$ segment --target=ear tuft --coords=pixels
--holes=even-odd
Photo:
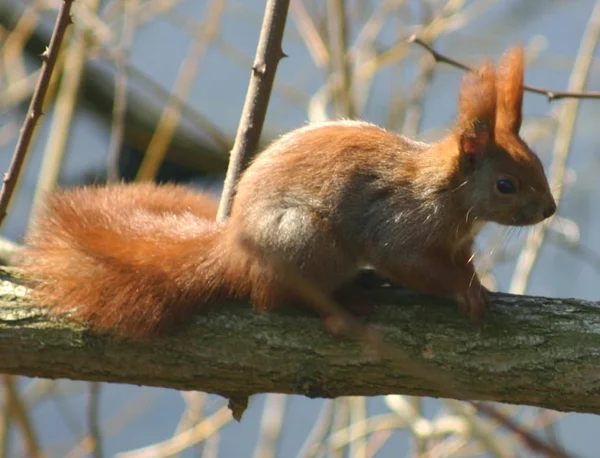
[[[524,50],[522,45],[518,45],[506,51],[500,60],[497,83],[497,103],[496,130],[503,130],[518,134],[521,126],[524,82]]]
[[[493,140],[496,115],[496,73],[493,63],[485,62],[474,72],[466,74],[463,78],[459,96],[459,112],[456,132],[458,139],[461,153],[466,163],[467,168],[472,169]]]
[[[482,125],[486,124],[493,127],[495,125],[496,109],[496,71],[492,62],[484,62],[476,71],[466,74],[463,78],[461,88],[459,94],[459,105],[458,128],[461,132],[465,129],[468,129],[477,124]]]

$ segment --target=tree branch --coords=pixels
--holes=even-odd
[[[67,27],[72,23],[70,13],[71,5],[74,0],[63,0],[49,45],[42,56],[44,60],[42,66],[39,79],[26,115],[8,172],[4,176],[3,184],[0,190],[0,225],[4,219],[23,164],[37,123],[42,114],[43,104],[53,71]]]
[[[436,382],[436,377],[423,378],[408,372],[400,360],[375,358],[360,342],[335,340],[326,332],[320,319],[297,310],[285,310],[267,315],[259,314],[245,304],[233,303],[221,304],[208,313],[201,313],[187,329],[171,337],[148,343],[130,343],[92,334],[81,325],[47,316],[44,308],[30,305],[26,288],[17,284],[16,270],[0,267],[0,372],[48,378],[63,378],[168,387],[183,390],[200,390],[236,398],[252,393],[275,392],[320,397],[387,394],[392,393],[444,397],[454,395],[456,391]],[[600,304],[577,300],[493,294],[491,311],[484,327],[477,330],[467,323],[454,306],[432,298],[394,289],[382,289],[373,293],[377,311],[366,320],[382,333],[387,343],[401,349],[442,379],[450,379],[472,399],[532,405],[566,411],[600,413],[600,355]]]
[[[289,0],[267,0],[260,35],[245,101],[233,148],[231,154],[218,211],[217,220],[221,221],[227,218],[230,213],[236,186],[242,173],[257,150],[276,72],[279,61],[286,56],[281,47],[289,5]]]
[[[524,85],[524,90],[530,92],[545,95],[549,101],[557,100],[566,98],[585,99],[596,99],[600,98],[600,92],[596,91],[580,92],[556,91],[529,85]],[[467,65],[440,53],[424,41],[415,35],[411,35],[408,42],[417,44],[429,52],[436,62],[441,62],[466,71],[472,72],[474,70]]]

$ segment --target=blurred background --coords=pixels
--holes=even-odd
[[[216,0],[76,0],[73,5],[74,26],[70,27],[52,81],[43,116],[1,233],[5,239],[20,243],[41,195],[57,186],[102,182],[108,179],[177,181],[219,192],[243,103],[262,19],[264,1]],[[600,31],[600,3],[593,0],[292,0],[282,49],[290,56],[280,62],[263,133],[262,144],[307,121],[348,116],[366,119],[407,135],[435,140],[445,133],[455,113],[456,91],[463,71],[435,61],[423,48],[406,40],[414,33],[441,53],[470,65],[487,56],[497,58],[505,48],[522,41],[527,51],[526,83],[554,90],[600,91],[600,51],[596,50]],[[241,423],[232,422],[221,397],[200,393],[131,386],[5,377],[0,385],[0,456],[27,456],[32,447],[48,457],[109,456],[134,457],[368,457],[531,456],[523,441],[461,402],[398,396],[322,400],[272,394],[253,397]],[[529,229],[511,230],[491,225],[479,238],[478,267],[487,285],[500,291],[595,300],[600,296],[600,189],[597,177],[600,167],[600,99],[565,99],[549,102],[545,95],[525,94],[523,136],[541,156],[560,204],[558,215],[533,238]],[[40,55],[47,45],[60,4],[59,0],[0,0],[0,171],[6,171],[39,73]],[[578,456],[599,457],[599,417],[498,404],[497,409]]]

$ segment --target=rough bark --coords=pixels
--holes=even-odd
[[[301,394],[312,397],[331,397],[351,395],[379,395],[392,393],[442,397],[461,397],[540,406],[559,410],[600,413],[600,305],[594,302],[494,294],[488,319],[482,328],[473,328],[459,314],[455,306],[405,291],[388,289],[373,294],[377,304],[375,313],[366,320],[384,335],[387,342],[403,350],[417,362],[429,368],[431,376],[420,378],[410,374],[405,365],[395,360],[383,360],[369,354],[360,342],[336,340],[327,334],[318,318],[296,310],[285,310],[267,315],[257,313],[246,304],[224,302],[205,314],[199,314],[187,329],[171,337],[148,343],[133,343],[91,333],[82,326],[65,319],[49,318],[42,307],[30,305],[26,288],[20,286],[14,270],[0,268],[0,372],[48,378],[64,378],[167,387],[182,390],[197,390],[235,396],[266,392]],[[446,380],[452,380],[462,396],[448,388]]]

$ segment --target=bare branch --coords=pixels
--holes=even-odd
[[[524,86],[525,91],[545,95],[549,101],[557,100],[566,98],[585,99],[595,99],[600,98],[600,92],[596,91],[582,92],[556,91],[529,85]],[[419,45],[428,51],[437,62],[445,63],[460,69],[471,72],[473,68],[459,61],[440,53],[434,49],[424,41],[415,35],[410,37],[408,41]]]
[[[267,0],[265,11],[255,58],[240,122],[231,155],[218,212],[217,220],[221,221],[229,216],[237,183],[242,173],[257,150],[262,129],[279,60],[285,56],[281,46],[289,4],[289,0]]]
[[[367,352],[362,341],[334,339],[326,332],[320,319],[294,309],[265,315],[256,312],[247,304],[228,302],[215,305],[211,312],[198,314],[188,328],[170,337],[149,342],[134,343],[94,334],[72,321],[48,316],[46,308],[30,305],[27,289],[16,282],[16,270],[0,269],[0,373],[148,385],[216,393],[231,397],[267,392],[292,393],[315,397],[398,394],[450,397],[457,392],[466,393],[470,399],[533,405],[565,411],[600,413],[600,399],[589,394],[600,391],[600,377],[596,377],[600,351],[600,307],[596,302],[500,294],[493,294],[488,320],[481,329],[472,328],[454,306],[434,298],[391,288],[373,291],[375,311],[366,321],[389,345],[402,350],[417,365],[429,369],[429,376],[407,369],[404,361]],[[456,381],[456,388],[432,380],[432,376]]]
[[[480,413],[484,414],[493,419],[499,424],[518,436],[528,447],[532,451],[543,454],[548,457],[557,458],[565,457],[566,453],[559,449],[554,445],[549,445],[524,428],[512,418],[504,414],[487,404],[481,403],[470,402]]]
[[[72,23],[70,13],[73,0],[63,0],[49,45],[43,55],[43,63],[38,82],[25,118],[9,169],[5,175],[0,193],[0,225],[4,219],[15,187],[30,144],[31,139],[38,121],[42,114],[42,108],[48,87],[67,27]]]
[[[18,391],[16,380],[11,376],[6,374],[2,376],[4,388],[6,392],[6,401],[8,402],[11,415],[16,419],[16,423],[19,427],[22,433],[23,437],[24,446],[27,452],[27,456],[31,458],[41,458],[43,454],[39,445],[39,441],[30,417],[30,413],[24,404]]]
[[[132,45],[136,29],[136,17],[134,12],[138,7],[138,0],[126,0],[123,4],[123,15],[122,36],[118,51],[116,53],[115,65],[117,70],[115,77],[113,109],[112,110],[111,132],[108,150],[107,173],[109,180],[115,182],[119,180],[120,174],[120,160],[125,134],[125,128],[128,82],[128,77],[126,69],[127,59],[130,49]]]

